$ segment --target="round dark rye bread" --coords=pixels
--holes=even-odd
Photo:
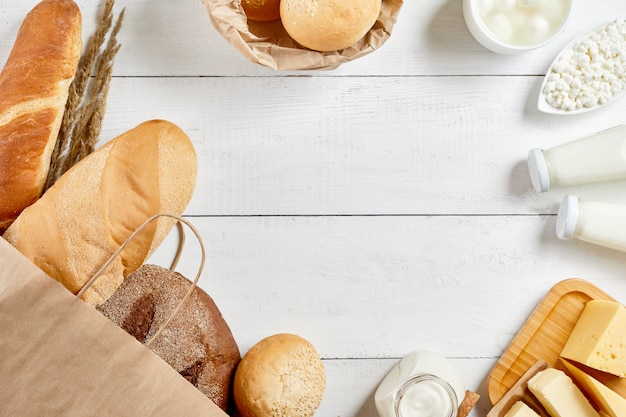
[[[229,327],[212,298],[197,286],[181,309],[161,335],[150,344],[150,349],[165,361],[221,408],[226,411],[231,403],[232,382],[235,370],[241,358],[239,349]],[[193,283],[180,274],[155,265],[143,265],[127,277],[113,295],[97,309],[116,324],[143,343],[147,342],[171,315]]]

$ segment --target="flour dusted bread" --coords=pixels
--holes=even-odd
[[[320,51],[334,51],[350,47],[363,37],[372,28],[380,13],[382,0],[281,0],[280,7],[280,17],[283,25],[289,36],[301,45],[310,49]]]
[[[236,370],[233,390],[236,407],[243,417],[310,417],[314,415],[322,399],[325,388],[326,379],[324,367],[319,355],[311,343],[297,335],[285,333],[270,336],[258,342],[245,354]]]
[[[80,10],[72,0],[43,0],[28,13],[19,30],[12,50],[0,74],[0,233],[5,230],[24,208],[31,204],[41,195],[49,168],[51,155],[56,141],[68,94],[68,90],[76,71],[82,48]]]
[[[143,223],[150,217],[161,212],[181,215],[191,198],[195,185],[197,170],[196,154],[190,139],[178,126],[164,120],[151,120],[143,123],[112,140],[82,160],[66,173],[33,204],[24,210],[3,236],[12,245],[50,276],[63,284],[73,293],[77,293],[123,242]],[[96,282],[82,296],[91,305],[99,305],[114,292],[126,276],[138,268],[150,256],[163,240],[175,222],[172,218],[161,217],[149,224],[137,235]]]
[[[236,367],[241,358],[238,347],[228,325],[212,298],[197,286],[177,314],[159,336],[149,345],[150,349],[164,360],[217,405],[226,411],[231,401],[232,381]],[[98,308],[103,314],[142,343],[149,341],[172,314],[193,283],[180,274],[158,266],[149,264],[142,266],[130,275],[126,279],[112,296]]]

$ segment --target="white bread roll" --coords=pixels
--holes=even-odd
[[[301,45],[310,49],[320,51],[334,51],[350,47],[363,37],[373,26],[380,14],[382,0],[281,0],[280,9],[280,15],[283,26],[290,37]]]
[[[237,408],[243,417],[265,417],[269,416],[300,417],[312,417],[321,402],[325,388],[326,380],[325,370],[319,355],[311,343],[299,336],[285,333],[270,336],[258,342],[244,355],[235,372],[233,394]]]
[[[151,216],[163,212],[181,215],[192,197],[197,173],[197,162],[194,148],[189,138],[179,127],[167,121],[153,120],[141,124],[107,143],[72,167],[36,202],[24,210],[3,236],[12,245],[50,276],[63,284],[73,293],[77,293],[130,235]],[[127,276],[141,266],[160,244],[176,222],[170,218],[161,217],[151,223],[136,236],[103,274],[83,296],[86,303],[96,306],[107,300]]]
[[[41,195],[49,169],[52,152],[56,142],[68,95],[68,90],[76,72],[82,47],[80,10],[72,0],[43,0],[28,13],[19,30],[12,50],[0,75],[0,234],[8,227],[24,208],[31,204]]]

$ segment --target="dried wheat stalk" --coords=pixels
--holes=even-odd
[[[52,155],[50,168],[46,183],[45,190],[52,186],[60,176],[75,164],[94,150],[101,130],[112,73],[114,59],[120,48],[117,38],[123,20],[124,10],[120,12],[113,25],[113,14],[114,0],[106,0],[103,14],[95,31],[80,62],[74,80],[70,86],[68,98],[56,145]],[[106,47],[102,49],[108,35],[108,41]]]

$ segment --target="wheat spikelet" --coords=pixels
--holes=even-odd
[[[124,14],[124,10],[119,14],[113,26],[113,14],[114,0],[106,0],[103,14],[82,58],[73,81],[70,86],[68,98],[56,145],[52,155],[50,169],[46,183],[45,190],[52,186],[60,176],[75,164],[94,150],[99,136],[106,107],[106,100],[112,75],[113,61],[121,46],[116,39],[120,30]],[[106,47],[102,49],[110,30]]]

